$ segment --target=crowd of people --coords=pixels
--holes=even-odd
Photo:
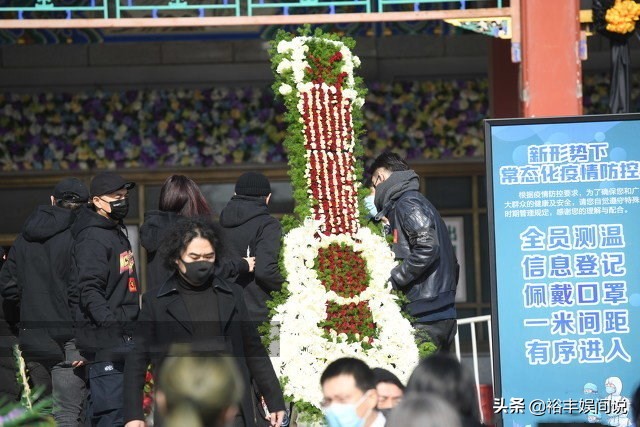
[[[123,222],[129,211],[129,191],[136,186],[111,171],[95,175],[88,188],[77,178],[64,178],[54,187],[50,199],[31,214],[11,248],[0,272],[1,319],[0,397],[18,401],[20,386],[16,383],[12,349],[18,343],[33,384],[52,396],[54,421],[61,426],[115,426],[142,427],[151,422],[156,426],[286,426],[290,415],[279,382],[256,326],[268,321],[268,301],[284,282],[278,263],[282,233],[279,221],[268,213],[272,187],[265,175],[251,171],[238,177],[235,193],[214,224],[213,212],[196,183],[184,175],[170,175],[162,185],[158,209],[146,213],[139,237],[147,255],[145,294],[139,280],[136,260]],[[455,293],[460,269],[446,227],[436,209],[419,191],[419,179],[403,159],[390,152],[377,157],[370,172],[372,193],[367,205],[373,219],[384,222],[385,233],[393,237],[392,249],[400,262],[388,275],[393,288],[407,294],[406,311],[413,317],[415,329],[426,333],[439,352],[419,363],[406,386],[393,373],[349,357],[333,360],[322,374],[320,385],[324,398],[321,406],[328,427],[377,427],[480,426],[475,384],[457,360],[447,355],[456,333]],[[143,396],[148,370],[158,379],[152,418],[144,413]]]
[[[279,289],[284,280],[277,270],[281,231],[279,222],[267,212],[271,192],[269,180],[262,174],[250,172],[241,176],[236,183],[236,193],[222,213],[219,227],[212,222],[212,211],[196,183],[182,175],[169,176],[162,187],[158,211],[147,212],[139,236],[148,256],[146,292],[143,296],[133,252],[123,221],[129,212],[129,192],[135,184],[110,171],[95,175],[88,188],[77,178],[65,178],[54,187],[49,203],[35,209],[12,246],[0,273],[0,293],[2,297],[3,332],[1,393],[10,400],[18,400],[19,386],[16,382],[12,345],[19,344],[33,386],[52,396],[54,418],[57,425],[129,426],[146,425],[141,404],[148,366],[157,377],[159,367],[173,357],[231,355],[241,378],[239,411],[233,416],[233,426],[281,425],[285,412],[285,404],[278,379],[255,326],[267,319],[266,303],[270,291]],[[162,425],[162,410],[156,411],[156,425]],[[219,242],[229,242],[226,254]],[[269,412],[257,412],[264,404]]]

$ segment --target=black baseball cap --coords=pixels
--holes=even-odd
[[[66,178],[61,181],[54,187],[53,193],[54,199],[78,203],[86,203],[89,198],[89,192],[85,184],[79,179],[71,177],[72,178]]]
[[[91,182],[90,191],[92,197],[96,196],[100,196],[113,193],[123,188],[129,190],[135,187],[135,183],[126,181],[118,174],[111,172],[102,172],[95,176]]]

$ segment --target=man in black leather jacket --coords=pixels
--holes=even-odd
[[[443,352],[449,351],[457,330],[456,313],[454,300],[458,281],[459,267],[446,225],[435,208],[419,191],[420,180],[417,174],[409,168],[406,162],[395,153],[383,153],[372,164],[372,182],[375,189],[375,197],[374,202],[378,212],[376,219],[388,218],[388,230],[394,238],[392,248],[399,263],[391,272],[390,280],[394,289],[402,291],[410,301],[404,308],[415,320],[414,327],[427,333],[434,344]]]

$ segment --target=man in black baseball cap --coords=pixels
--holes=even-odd
[[[124,189],[129,190],[135,187],[135,183],[126,181],[119,175],[112,172],[102,172],[95,176],[91,182],[91,196],[100,196],[114,193],[119,190]]]
[[[68,300],[71,280],[71,254],[73,243],[71,227],[82,207],[86,207],[89,197],[89,191],[83,182],[76,178],[65,178],[55,186],[50,197],[50,205],[39,206],[25,222],[22,232],[16,239],[9,253],[7,260],[0,273],[0,291],[5,300],[16,306],[20,314],[19,343],[24,356],[29,364],[31,380],[38,386],[46,386],[46,394],[53,393],[53,414],[57,425],[78,425],[84,418],[83,403],[85,399],[85,385],[82,373],[78,368],[83,362],[75,347],[73,339],[73,319]]]
[[[135,188],[135,183],[125,181],[120,175],[110,172],[102,172],[94,177],[91,183],[90,190],[92,199],[92,203],[95,208],[96,213],[106,218],[109,218],[117,222],[123,220],[127,215],[129,206],[128,201],[128,190]]]
[[[85,184],[81,180],[72,177],[64,179],[57,184],[54,188],[53,194],[51,198],[52,204],[64,201],[75,203],[87,203],[89,199],[89,192]]]
[[[72,228],[74,238],[73,257],[74,279],[71,302],[76,321],[76,339],[78,347],[86,358],[92,362],[88,369],[88,383],[90,391],[87,411],[92,426],[107,426],[124,425],[122,410],[123,396],[113,395],[122,391],[123,383],[122,375],[125,355],[132,347],[133,322],[137,319],[139,310],[139,289],[133,252],[122,221],[128,213],[128,192],[136,185],[111,172],[102,172],[94,177],[90,186],[91,208],[82,209]]]

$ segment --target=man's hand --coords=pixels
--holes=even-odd
[[[271,412],[269,418],[271,427],[280,427],[283,421],[285,413],[285,411],[279,411],[275,413]]]
[[[134,420],[130,421],[125,424],[125,427],[146,427],[146,423],[144,421],[140,420]]]
[[[255,257],[245,257],[247,258],[243,258],[247,263],[249,267],[249,272],[253,272],[254,271],[255,263]]]
[[[72,361],[71,365],[73,368],[77,368],[82,366],[86,363],[84,361],[80,360],[76,361]]]

